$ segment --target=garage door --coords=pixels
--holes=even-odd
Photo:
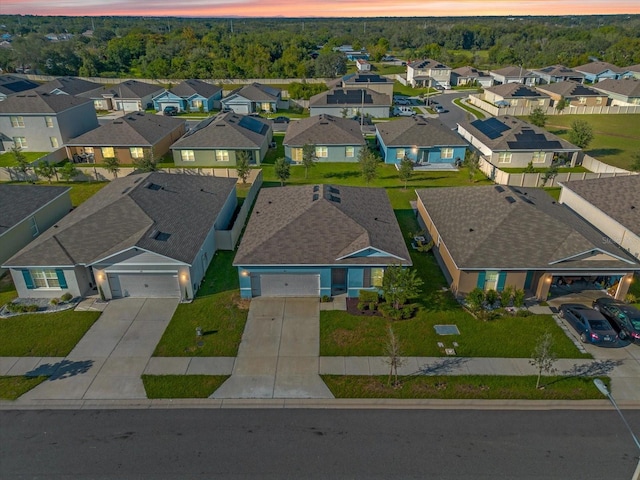
[[[135,102],[121,102],[122,108],[125,112],[132,112],[139,111],[139,105],[137,101]]]
[[[236,113],[239,114],[249,114],[249,105],[245,104],[232,104],[228,106]]]
[[[180,104],[176,102],[162,102],[160,103],[159,104],[159,111],[164,111],[164,109],[168,106],[176,107],[179,111],[180,109]]]
[[[173,298],[172,297],[181,297],[177,273],[163,273],[153,274],[145,273],[141,274],[137,273],[121,273],[119,274],[108,274],[108,278],[109,284],[113,298],[130,297]]]
[[[317,274],[261,274],[252,277],[252,290],[253,296],[273,296],[280,297],[284,296],[299,297],[304,297],[309,296],[318,297],[320,293],[320,276]]]

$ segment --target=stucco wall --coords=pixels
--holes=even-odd
[[[359,153],[362,147],[359,145],[349,145],[354,148],[354,157],[346,157],[346,145],[341,145],[339,146],[331,145],[327,146],[328,156],[321,158],[317,158],[316,161],[321,163],[326,162],[357,162]],[[292,147],[288,145],[285,145],[285,158],[290,162],[292,162],[292,148],[302,148],[302,146],[296,147]],[[316,144],[316,146],[325,146],[321,144]]]

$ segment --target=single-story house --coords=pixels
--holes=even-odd
[[[635,257],[640,260],[640,175],[629,175],[594,179],[563,182],[559,202],[565,205],[606,235],[607,240],[621,247]]]
[[[25,185],[0,184],[0,212],[0,265],[67,214],[72,208],[68,187]],[[0,275],[6,271],[0,268]]]
[[[265,112],[276,112],[280,109],[284,109],[288,108],[288,101],[282,99],[282,91],[277,88],[266,86],[255,82],[233,91],[221,100],[222,109],[229,109],[238,114],[245,114]]]
[[[574,166],[578,156],[580,148],[553,134],[542,128],[538,127],[512,116],[500,116],[458,124],[458,133],[481,153],[490,163],[499,168],[524,168],[531,162],[534,167],[539,168],[549,167],[554,163],[569,163]]]
[[[367,60],[361,59],[357,59],[356,62],[356,66],[358,71],[363,72],[367,72],[371,70],[371,65]]]
[[[543,84],[549,84],[559,82],[572,81],[578,83],[584,83],[585,75],[563,65],[553,65],[537,69],[532,70],[532,73],[538,76]]]
[[[78,95],[98,89],[103,85],[76,77],[60,77],[44,84],[35,89],[36,92],[53,94]]]
[[[606,106],[608,102],[608,96],[590,87],[574,81],[561,81],[557,82],[538,86],[537,90],[549,96],[555,104],[564,99],[568,107],[594,106]]]
[[[440,62],[430,59],[423,59],[407,63],[407,83],[414,87],[428,87],[449,89],[451,84],[451,73],[452,69]]]
[[[394,81],[390,79],[377,74],[367,73],[357,73],[353,74],[345,75],[340,81],[342,88],[349,89],[359,89],[364,88],[375,91],[379,93],[387,95],[392,99],[393,93]]]
[[[625,69],[629,71],[633,78],[640,79],[640,64],[636,64],[636,65],[629,66],[625,68]]]
[[[495,84],[501,84],[518,83],[530,86],[534,86],[538,82],[539,78],[532,72],[520,66],[508,66],[500,69],[489,71],[489,75],[493,77]]]
[[[4,75],[0,75],[0,101],[4,100],[8,97],[19,93],[35,89],[39,86],[39,84],[23,78],[8,74]]]
[[[358,115],[369,116],[373,118],[388,118],[392,97],[367,88],[334,88],[334,89],[317,94],[311,97],[309,103],[310,116],[314,116],[325,114],[340,117],[352,117]]]
[[[218,86],[201,80],[193,79],[189,79],[184,81],[172,88],[163,92],[157,96],[153,98],[153,104],[156,111],[163,111],[166,107],[171,106],[175,107],[180,111],[209,112],[220,107],[220,101],[222,97],[222,88]]]
[[[518,83],[506,83],[490,87],[484,89],[484,100],[492,104],[501,106],[522,107],[540,107],[545,108],[550,106],[551,100],[549,96],[531,87]]]
[[[228,167],[236,166],[237,154],[242,151],[248,152],[250,165],[260,165],[264,159],[273,137],[273,132],[269,122],[259,117],[239,115],[232,112],[226,112],[204,120],[185,134],[171,146],[175,166]]]
[[[434,244],[433,251],[453,292],[462,297],[477,287],[486,290],[502,291],[507,286],[525,290],[540,300],[545,300],[559,290],[554,286],[581,280],[615,290],[615,298],[623,299],[628,290],[629,280],[640,267],[638,261],[616,245],[603,241],[603,234],[565,206],[558,203],[542,189],[495,186],[433,188],[417,190],[417,206],[420,218]]]
[[[476,85],[484,88],[493,86],[493,77],[482,71],[470,66],[466,66],[451,70],[451,85],[456,86],[472,86]]]
[[[593,85],[594,89],[607,95],[611,100],[611,105],[629,106],[640,105],[640,79],[633,78],[617,79],[609,79],[603,80]]]
[[[317,297],[345,294],[349,297],[358,297],[360,290],[376,290],[381,287],[385,269],[391,264],[407,266],[412,264],[404,239],[385,189],[379,188],[353,187],[326,185],[307,185],[269,188],[260,191],[233,263],[238,269],[242,298],[261,296],[306,296]]]
[[[104,86],[97,89],[78,94],[78,96],[91,99],[94,103],[95,110],[100,111],[116,111],[132,112],[143,111],[153,106],[153,98],[160,94],[165,90],[161,86],[134,80],[128,80],[113,86]]]
[[[463,161],[468,146],[467,142],[454,131],[447,127],[438,119],[416,116],[403,118],[395,121],[376,124],[376,139],[385,163],[398,164],[406,156],[418,165],[437,164],[447,164],[454,165]]]
[[[123,297],[160,297],[193,299],[217,249],[216,231],[227,229],[237,205],[235,179],[208,176],[156,172],[131,175],[114,180],[7,261],[4,266],[9,268],[19,296],[35,298],[55,298],[69,291],[74,297],[100,293],[107,299]]]
[[[301,163],[303,155],[303,146],[308,145],[315,145],[317,162],[357,162],[360,150],[367,144],[362,134],[360,124],[354,120],[322,114],[322,115],[296,120],[289,125],[283,141],[285,152],[285,158],[292,163]]]
[[[634,76],[627,69],[618,67],[608,62],[594,61],[580,66],[574,67],[574,70],[584,75],[586,81],[592,83],[597,83],[606,79],[620,79]]]
[[[127,114],[84,134],[70,140],[66,144],[68,158],[72,159],[77,163],[104,163],[104,158],[117,158],[120,164],[132,164],[135,160],[144,158],[145,154],[151,154],[157,160],[169,152],[169,147],[185,133],[185,120],[174,117],[155,115],[142,112],[135,112]]]

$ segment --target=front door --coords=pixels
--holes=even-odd
[[[332,271],[331,295],[338,295],[346,292],[347,268],[333,268]]]

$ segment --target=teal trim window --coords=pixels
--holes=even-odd
[[[363,288],[377,287],[378,288],[382,287],[383,280],[384,276],[384,268],[376,267],[368,267],[364,269],[363,276]]]
[[[33,270],[29,270],[30,275],[33,281],[34,288],[62,288],[59,279],[56,269],[43,269],[35,270],[31,269]]]

